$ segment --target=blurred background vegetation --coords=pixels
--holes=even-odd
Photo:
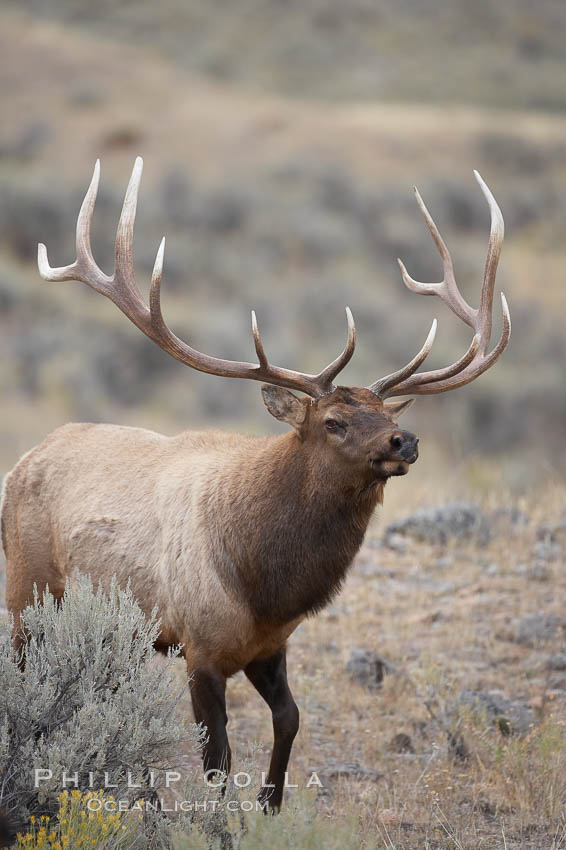
[[[474,306],[479,296],[489,227],[489,211],[471,173],[477,167],[500,202],[508,229],[497,283],[510,301],[513,324],[511,346],[494,369],[472,385],[447,395],[420,399],[403,421],[421,435],[422,458],[411,477],[443,476],[453,490],[497,486],[515,493],[564,474],[566,463],[566,5],[560,0],[477,2],[462,0],[175,0],[171,1],[4,0],[1,5],[0,67],[3,114],[0,137],[0,476],[53,428],[69,420],[111,421],[173,432],[208,425],[262,432],[280,428],[264,411],[257,384],[205,376],[188,370],[158,350],[106,300],[78,284],[46,284],[36,270],[36,242],[46,242],[53,266],[74,260],[74,223],[96,156],[102,158],[102,181],[94,221],[94,252],[104,270],[111,272],[114,234],[134,155],[144,155],[146,168],[137,216],[135,254],[140,286],[146,290],[160,236],[167,234],[163,303],[165,317],[179,335],[208,354],[235,359],[254,359],[249,314],[255,308],[269,359],[284,366],[315,372],[340,351],[345,337],[344,305],[352,307],[358,330],[358,351],[341,380],[362,386],[405,363],[421,344],[435,314],[441,323],[430,367],[455,361],[469,344],[469,332],[437,299],[420,298],[404,289],[395,258],[400,257],[419,280],[439,280],[441,265],[410,188],[417,184],[452,251],[460,287]]]

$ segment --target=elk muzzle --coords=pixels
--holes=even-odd
[[[404,475],[409,471],[409,466],[418,459],[418,438],[409,431],[397,430],[387,437],[387,443],[381,446],[374,451],[370,452],[370,466],[378,478],[385,478]]]
[[[418,457],[418,444],[419,440],[413,433],[406,431],[399,431],[391,436],[390,443],[394,453],[397,453],[400,459],[410,464],[414,463]]]

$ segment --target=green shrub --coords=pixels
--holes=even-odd
[[[57,814],[64,771],[68,779],[66,788],[84,791],[106,787],[105,771],[114,787],[106,791],[121,800],[155,799],[157,789],[163,786],[166,770],[178,768],[181,742],[197,747],[202,735],[197,725],[185,726],[178,720],[176,709],[181,689],[174,671],[174,651],[164,663],[157,662],[153,645],[160,628],[155,612],[148,621],[128,590],[122,590],[113,582],[109,596],[84,577],[68,586],[60,605],[48,591],[24,611],[22,620],[29,637],[24,670],[19,666],[5,626],[0,635],[0,804],[22,828],[32,817]],[[50,771],[53,776],[45,781],[36,781],[35,770]]]

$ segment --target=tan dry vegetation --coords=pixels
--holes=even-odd
[[[290,762],[290,780],[300,787],[286,791],[289,806],[304,799],[304,783],[315,770],[324,786],[316,796],[316,812],[341,826],[349,818],[358,836],[350,846],[376,846],[385,850],[564,850],[566,846],[566,672],[549,668],[549,658],[564,653],[564,545],[546,559],[534,558],[542,525],[563,522],[566,491],[557,483],[514,504],[507,494],[493,490],[481,499],[481,508],[490,521],[492,539],[487,543],[448,541],[444,546],[406,540],[406,551],[395,551],[382,544],[386,524],[431,503],[430,490],[417,482],[408,495],[409,479],[389,482],[384,509],[379,509],[343,589],[329,609],[303,623],[289,641],[289,681],[301,711],[301,727]],[[253,784],[241,792],[241,799],[253,799],[269,757],[271,725],[268,709],[241,673],[228,684],[229,733],[234,756],[234,771],[251,769]],[[464,703],[457,707],[460,693],[467,690],[499,694],[527,713],[527,729],[508,735],[513,713],[495,717]],[[351,679],[345,666],[354,647],[374,652],[395,668],[375,691]],[[518,640],[520,622],[533,615],[557,619],[556,634],[526,643]],[[199,781],[200,760],[196,754],[187,757],[188,776]],[[392,741],[399,735],[409,736],[411,752],[397,752]],[[449,500],[448,488],[455,483],[447,480],[437,488],[438,501]],[[508,511],[519,510],[522,521],[513,525]],[[179,682],[185,678],[184,664],[179,660]],[[183,710],[191,714],[188,696]]]
[[[514,489],[542,476],[532,454],[543,422],[547,437],[535,449],[550,469],[564,464],[559,436],[564,413],[558,364],[564,352],[560,318],[565,298],[560,280],[566,257],[562,234],[566,213],[566,119],[562,115],[455,105],[304,101],[235,87],[190,72],[163,54],[7,8],[3,13],[0,72],[8,120],[0,133],[0,180],[4,193],[4,236],[0,240],[0,268],[6,308],[2,308],[0,467],[5,469],[53,426],[72,419],[97,419],[145,426],[169,432],[208,423],[255,431],[269,429],[256,388],[190,374],[151,348],[110,304],[76,286],[41,284],[34,262],[35,242],[46,239],[53,263],[70,260],[74,218],[95,157],[103,157],[102,189],[94,226],[96,251],[108,267],[122,193],[135,155],[142,152],[147,162],[138,217],[136,256],[141,282],[146,281],[160,236],[167,233],[163,309],[181,334],[206,350],[232,357],[252,357],[248,309],[256,307],[270,356],[291,366],[315,370],[334,356],[343,339],[343,305],[349,302],[359,323],[358,352],[343,380],[359,385],[409,359],[435,313],[441,324],[431,366],[449,362],[467,345],[467,336],[437,303],[404,292],[394,258],[401,254],[413,273],[434,280],[440,266],[410,193],[411,184],[418,182],[452,248],[462,287],[474,303],[484,261],[488,214],[470,172],[478,166],[492,186],[507,217],[507,237],[498,282],[510,299],[515,333],[507,357],[477,385],[448,399],[421,400],[414,421],[425,446],[441,438],[448,466],[469,453],[492,451],[512,467],[506,485]],[[25,139],[36,138],[28,154]]]
[[[565,491],[558,487],[545,495],[545,509],[535,498],[519,505],[529,522],[516,527],[501,519],[492,542],[482,547],[469,543],[440,546],[412,543],[404,554],[376,546],[383,527],[376,521],[340,596],[328,611],[304,623],[289,641],[290,683],[301,710],[301,728],[290,763],[290,781],[303,785],[313,769],[325,786],[317,797],[317,809],[331,818],[356,817],[361,840],[378,839],[378,847],[400,850],[439,848],[454,850],[557,850],[566,846],[564,811],[566,804],[566,675],[548,670],[549,656],[563,652],[563,630],[531,647],[516,642],[517,623],[528,614],[562,617],[566,583],[562,559],[548,564],[545,577],[531,573],[537,526],[564,515]],[[235,772],[258,740],[265,750],[253,759],[257,772],[267,764],[271,734],[269,712],[241,673],[228,685],[228,713]],[[461,690],[497,692],[532,711],[534,726],[524,734],[507,736],[504,722],[467,706],[453,712]],[[376,692],[351,680],[345,666],[353,647],[369,649],[396,666]],[[455,731],[462,737],[470,755],[464,761],[449,747],[448,734]],[[395,735],[409,735],[414,752],[398,753],[391,748]],[[496,500],[484,505],[486,512],[497,507]],[[302,791],[288,790],[288,801]]]
[[[554,0],[539,0],[535,10],[515,0],[502,0],[497,4],[477,3],[472,6],[464,0],[404,0],[402,7],[387,0],[352,0],[346,5],[339,0],[313,0],[282,3],[278,0],[241,0],[228,4],[211,0],[168,0],[158,5],[148,0],[137,0],[135,7],[121,2],[93,6],[88,0],[52,0],[46,4],[34,0],[19,0],[18,5],[46,19],[54,19],[92,34],[135,45],[166,56],[181,67],[202,73],[231,87],[246,88],[253,92],[281,92],[292,96],[335,100],[378,99],[394,102],[408,101],[480,103],[556,111],[565,108],[560,76],[564,60],[564,8]]]
[[[16,137],[32,113],[35,121],[53,122],[52,132],[34,166],[39,174],[50,168],[67,179],[84,179],[88,153],[93,159],[105,151],[105,172],[122,183],[131,166],[132,148],[141,147],[149,164],[148,183],[166,160],[182,161],[210,181],[223,181],[237,162],[238,172],[251,178],[265,168],[279,164],[298,151],[337,159],[362,177],[380,180],[380,174],[395,175],[407,186],[414,175],[428,178],[470,168],[478,160],[477,139],[488,130],[533,144],[541,157],[566,141],[566,119],[563,115],[444,105],[303,102],[273,95],[262,95],[212,82],[209,78],[188,73],[157,55],[98,37],[88,37],[79,30],[16,12],[3,12],[2,69],[13,116],[4,138]],[[101,99],[90,105],[73,104],[73,93],[95,86]]]

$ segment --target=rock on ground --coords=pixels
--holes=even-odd
[[[397,540],[401,537],[409,537],[416,541],[434,544],[445,544],[451,540],[469,540],[483,546],[488,543],[492,535],[491,523],[485,514],[475,505],[465,502],[431,508],[422,509],[405,518],[390,524],[386,529],[384,535],[384,543],[388,546],[388,540]]]
[[[564,620],[556,615],[537,614],[533,614],[524,617],[517,621],[515,627],[515,641],[521,645],[533,648],[541,644],[552,640],[556,637],[560,629],[563,633],[566,624]]]
[[[458,703],[459,707],[465,706],[471,709],[474,713],[483,714],[498,727],[503,735],[526,735],[538,722],[537,717],[531,708],[519,702],[508,699],[497,691],[462,690],[460,694]]]
[[[395,667],[369,650],[354,648],[351,653],[351,657],[347,663],[346,668],[352,679],[371,690],[376,690],[380,688],[385,674],[395,672]]]

